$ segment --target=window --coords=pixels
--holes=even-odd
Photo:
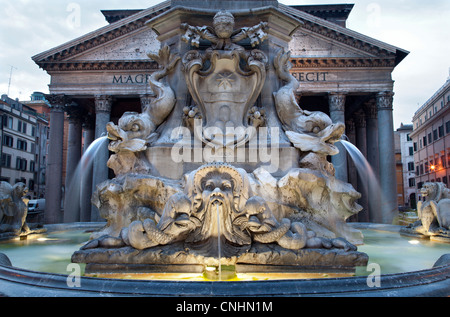
[[[446,133],[450,133],[450,121],[447,121],[445,125],[446,129]]]
[[[429,173],[429,162],[425,162],[424,167],[425,165],[425,173]]]
[[[34,190],[34,181],[33,179],[29,179],[28,186],[29,190]]]
[[[34,138],[36,135],[36,127],[32,126],[31,133],[31,134]]]
[[[414,155],[414,148],[413,147],[409,147],[409,155],[412,156]]]
[[[417,152],[418,148],[417,146],[417,142],[414,142],[413,144],[413,148],[414,152]]]
[[[420,170],[418,164],[416,167],[416,174],[419,175],[420,175]]]
[[[409,187],[415,187],[415,178],[410,178],[409,181]]]
[[[11,155],[6,154],[2,154],[1,159],[1,166],[4,167],[10,168],[11,166]]]
[[[22,130],[22,121],[18,120],[17,129],[17,131],[21,132]]]
[[[6,134],[3,137],[3,144],[4,146],[13,147],[13,137]]]
[[[439,138],[443,137],[444,135],[444,127],[443,125],[438,128],[438,132]]]
[[[427,139],[425,135],[423,138],[423,145],[424,147],[427,146]]]
[[[410,134],[406,134],[408,135],[406,137],[407,141],[412,141],[411,136],[410,138]]]
[[[35,162],[34,161],[30,161],[30,172],[35,172]]]
[[[438,131],[437,130],[433,130],[433,141],[436,141],[438,138]]]
[[[27,132],[27,123],[23,122],[22,127],[22,133],[26,134]]]
[[[420,171],[419,175],[420,175],[424,174],[424,166],[422,163],[420,166]]]
[[[409,162],[408,165],[408,171],[414,171],[415,169],[415,167],[414,162]]]
[[[20,139],[18,139],[17,142],[17,149],[24,151],[27,151],[27,141]]]
[[[12,117],[8,117],[8,122],[7,126],[9,129],[13,129],[13,119]]]
[[[428,136],[428,144],[431,144],[433,142],[432,137],[432,133],[429,133]]]
[[[28,164],[27,160],[19,157],[17,157],[16,162],[16,168],[17,170],[26,171],[27,169],[27,162]]]

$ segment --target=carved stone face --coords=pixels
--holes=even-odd
[[[207,205],[211,204],[216,205],[216,204],[223,205],[231,206],[233,198],[233,182],[230,175],[227,174],[209,173],[202,182],[202,186],[203,190],[202,194],[203,202]]]
[[[230,14],[218,13],[214,19],[214,29],[217,36],[222,39],[229,39],[233,33],[235,24],[234,19]]]
[[[435,184],[431,183],[425,183],[421,189],[420,191],[422,195],[422,196],[426,197],[429,196],[433,196],[433,194],[437,191],[436,188]]]

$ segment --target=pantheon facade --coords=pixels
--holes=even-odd
[[[116,122],[127,111],[141,112],[154,96],[148,82],[152,73],[158,69],[158,64],[147,56],[148,51],[158,51],[161,41],[174,35],[166,32],[182,32],[181,28],[167,27],[175,23],[197,25],[196,21],[184,21],[182,16],[152,28],[146,22],[158,16],[163,16],[181,6],[195,6],[206,12],[224,8],[239,15],[233,3],[247,4],[247,12],[264,12],[250,9],[272,6],[277,14],[266,16],[262,13],[256,18],[268,23],[270,33],[276,34],[281,29],[290,28],[289,47],[291,52],[292,74],[301,83],[297,94],[298,102],[302,109],[325,112],[336,122],[345,122],[347,139],[358,148],[370,164],[379,183],[380,191],[372,180],[359,176],[354,164],[342,147],[339,155],[332,158],[337,177],[352,184],[363,196],[360,203],[364,208],[357,220],[363,222],[382,222],[381,211],[397,209],[393,116],[394,84],[392,73],[396,66],[407,56],[409,52],[346,28],[346,20],[354,5],[287,6],[275,1],[186,1],[174,0],[164,2],[143,10],[122,10],[102,11],[109,24],[104,27],[35,56],[33,60],[51,76],[48,99],[51,104],[51,126],[46,188],[47,207],[45,216],[47,223],[89,221],[101,220],[95,207],[90,205],[90,197],[96,185],[113,176],[106,165],[109,155],[106,146],[95,155],[92,172],[81,176],[75,173],[82,154],[82,135],[87,145],[105,134],[107,122]],[[66,188],[77,176],[82,183],[80,207],[67,196],[65,209],[60,207],[63,196],[62,162],[64,121],[65,113],[69,116],[70,123],[68,140]],[[247,22],[236,19],[236,27],[242,27]],[[189,45],[181,42],[171,48],[175,53],[178,45]],[[204,21],[199,17],[198,26],[204,25]],[[267,80],[274,78],[275,74],[269,74]],[[369,203],[369,196],[374,203]],[[66,189],[66,195],[71,195]]]

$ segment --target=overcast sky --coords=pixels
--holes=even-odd
[[[283,0],[279,3],[290,5],[312,4],[355,3],[355,7],[350,15],[347,27],[358,32],[411,52],[409,56],[394,70],[393,77],[395,81],[394,118],[394,127],[398,128],[401,122],[410,123],[416,110],[430,98],[445,82],[449,76],[450,66],[450,0],[382,0],[378,1],[364,0],[347,1],[333,0]],[[32,56],[52,48],[95,30],[108,24],[99,10],[106,9],[145,9],[161,2],[160,0],[82,0],[78,1],[68,0],[0,0],[0,94],[7,93],[11,67],[13,66],[12,78],[9,93],[10,97],[28,101],[33,91],[41,91],[47,94],[50,77],[31,60]]]

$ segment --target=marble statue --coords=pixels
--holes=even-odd
[[[19,182],[13,186],[6,182],[0,182],[0,238],[9,238],[12,236],[26,236],[35,233],[40,233],[46,230],[38,227],[42,225],[36,225],[31,230],[26,221],[28,210],[28,200],[24,198],[28,194],[28,189],[24,183]]]
[[[403,233],[416,233],[420,235],[438,237],[442,240],[448,240],[450,243],[450,191],[444,183],[438,183],[440,182],[432,183],[429,182],[424,184],[420,191],[422,196],[426,200],[418,202],[417,208],[419,220],[405,228],[401,229]]]
[[[107,124],[108,137],[111,141],[109,146],[109,150],[115,153],[110,159],[108,163],[109,167],[114,170],[116,175],[125,174],[136,169],[140,172],[150,172],[150,167],[145,158],[142,154],[159,135],[156,130],[173,110],[176,102],[175,94],[173,90],[168,84],[161,81],[165,77],[174,70],[180,58],[174,55],[170,52],[170,48],[166,45],[161,48],[157,54],[149,52],[148,56],[158,63],[162,69],[152,74],[149,79],[149,83],[156,97],[147,105],[144,105],[143,113],[129,112],[125,113],[119,121],[118,125],[111,123]]]
[[[326,158],[339,152],[334,144],[341,139],[346,127],[341,123],[333,123],[326,113],[303,111],[294,98],[300,83],[290,74],[289,53],[281,49],[274,54],[260,45],[270,37],[268,23],[262,22],[252,27],[243,27],[235,30],[235,20],[231,12],[221,11],[214,16],[212,27],[181,24],[182,40],[192,46],[185,51],[172,54],[165,44],[157,55],[149,56],[160,64],[162,70],[154,74],[150,83],[157,97],[140,113],[125,113],[117,125],[110,123],[107,127],[111,151],[115,153],[107,164],[115,171],[116,178],[98,185],[92,201],[98,208],[102,217],[107,220],[105,227],[92,235],[91,240],[71,257],[74,262],[91,264],[108,269],[108,265],[125,265],[130,270],[144,265],[149,271],[154,267],[164,265],[169,271],[172,265],[189,271],[196,265],[269,265],[275,267],[320,267],[339,268],[366,265],[368,256],[358,251],[356,245],[363,243],[361,232],[348,226],[346,219],[362,210],[357,201],[361,196],[352,186],[335,178],[333,165]],[[182,162],[185,171],[182,179],[170,179],[162,177],[154,170],[148,159],[160,137],[158,127],[174,120],[193,133],[187,143],[198,143],[201,149],[212,148],[218,151],[231,148],[232,157],[237,146],[249,150],[254,141],[261,139],[261,129],[278,119],[284,137],[292,143],[287,146],[300,153],[301,160],[292,168],[280,174],[275,174],[262,165],[243,164],[238,167],[227,157],[220,159],[203,158],[200,162]],[[273,80],[279,80],[280,85],[268,94],[271,104],[267,105],[260,97],[270,73]],[[169,77],[177,83],[186,83],[183,92],[172,90]],[[278,144],[274,134],[271,143]]]
[[[333,123],[329,116],[321,112],[314,112],[302,110],[297,103],[294,93],[298,90],[299,84],[290,72],[291,65],[289,61],[290,57],[290,52],[285,52],[281,49],[274,60],[274,64],[278,77],[286,83],[281,89],[274,93],[275,102],[278,116],[282,123],[288,137],[295,147],[304,152],[311,152],[320,154],[322,156],[335,155],[339,153],[338,148],[333,144],[340,140],[345,131],[345,125],[342,123]]]

